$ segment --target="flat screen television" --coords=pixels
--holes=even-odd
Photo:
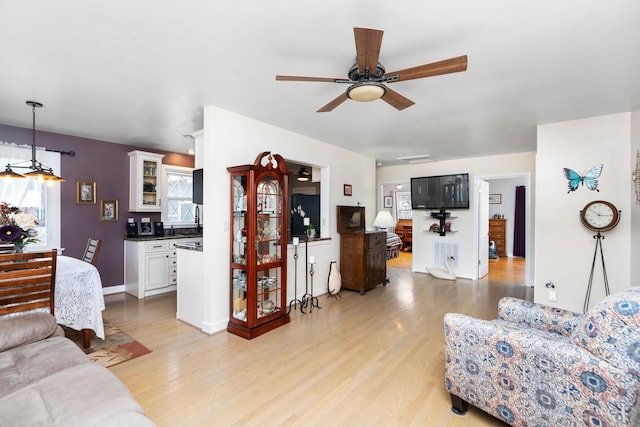
[[[412,209],[430,209],[434,210],[451,209],[469,209],[469,177],[468,173],[457,174],[411,178],[411,197]]]

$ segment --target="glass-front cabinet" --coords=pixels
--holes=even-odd
[[[130,160],[130,178],[129,201],[129,212],[161,212],[161,186],[162,182],[161,177],[162,159],[164,155],[139,151],[132,151],[128,153]]]
[[[230,246],[231,261],[230,266],[230,318],[227,328],[229,332],[245,338],[251,339],[289,322],[286,297],[287,223],[287,198],[288,174],[283,157],[263,151],[256,159],[254,164],[231,167],[227,168],[230,174],[231,239]]]

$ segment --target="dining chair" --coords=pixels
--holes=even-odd
[[[102,241],[98,239],[89,238],[87,244],[85,251],[83,255],[82,260],[91,264],[95,266],[100,249]]]
[[[36,309],[49,309],[50,314],[54,315],[54,296],[57,255],[57,249],[49,251],[20,253],[16,254],[0,254],[0,315],[29,311]]]

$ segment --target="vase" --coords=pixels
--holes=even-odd
[[[14,245],[13,249],[13,253],[16,254],[23,253],[24,251],[24,244],[20,242],[16,242],[12,245]]]
[[[328,280],[328,290],[329,294],[334,295],[340,291],[341,287],[341,276],[339,271],[337,267],[336,260],[331,260],[330,264],[330,268]]]

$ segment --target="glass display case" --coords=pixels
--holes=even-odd
[[[231,259],[230,266],[230,318],[227,328],[228,332],[250,339],[276,328],[291,321],[286,309],[286,302],[287,219],[287,190],[289,173],[281,156],[264,151],[256,159],[254,164],[226,168],[230,174],[231,241],[230,248]]]

